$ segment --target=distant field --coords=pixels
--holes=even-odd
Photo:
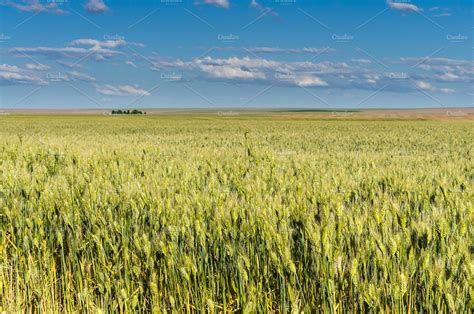
[[[469,312],[473,309],[474,247],[474,156],[473,109],[454,109],[449,113],[445,110],[337,112],[242,111],[220,110],[201,112],[152,111],[145,116],[106,116],[94,111],[67,115],[63,112],[4,112],[0,119],[0,312],[66,312],[79,311],[132,312],[140,310],[183,312],[204,311],[275,312]]]
[[[474,121],[474,108],[455,108],[421,109],[381,109],[377,110],[363,109],[338,109],[334,110],[324,109],[236,109],[223,108],[219,109],[141,109],[149,115],[174,116],[195,116],[244,117],[249,116],[254,117],[258,116],[275,117],[297,119],[330,119],[334,120],[361,119],[382,119],[437,120],[467,120]],[[6,109],[0,111],[0,115],[61,115],[109,115],[113,109],[66,109],[62,110],[46,109]]]

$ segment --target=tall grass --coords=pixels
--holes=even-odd
[[[112,312],[152,311],[156,312],[237,311],[246,313],[279,311],[332,312],[468,312],[473,310],[474,263],[473,158],[472,145],[474,138],[472,123],[344,121],[300,121],[269,119],[249,120],[237,117],[211,118],[159,118],[149,117],[82,118],[78,117],[0,117],[0,311],[57,312],[61,311]]]

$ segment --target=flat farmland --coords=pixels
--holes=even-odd
[[[5,112],[0,118],[0,311],[131,312],[145,309],[156,312],[192,312],[200,309],[215,312],[281,312],[298,311],[344,312],[389,311],[468,312],[473,309],[474,238],[473,182],[474,178],[472,109],[460,111],[420,112],[408,114],[399,111],[382,114],[378,111],[360,113],[278,112],[248,113],[225,111],[185,114],[151,112],[145,116],[111,116],[94,113],[71,115],[57,113]]]

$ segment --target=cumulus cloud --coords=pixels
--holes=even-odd
[[[240,67],[225,66],[213,65],[202,65],[202,71],[215,78],[221,78],[230,80],[235,79],[253,80],[256,79],[265,79],[265,74],[259,71],[248,70],[244,68]]]
[[[57,3],[51,2],[44,4],[37,0],[26,0],[18,2],[8,0],[0,3],[0,5],[11,7],[21,12],[33,12],[37,13],[41,12],[50,13],[58,15],[62,15],[67,14],[67,11],[62,10]]]
[[[105,4],[103,0],[89,0],[85,6],[86,11],[90,12],[91,13],[104,13],[108,11],[109,11],[109,9],[107,5]]]
[[[387,0],[387,5],[392,9],[401,11],[406,12],[420,12],[423,10],[422,9],[415,5],[410,3],[404,2],[394,2],[390,0],[388,2]]]
[[[150,60],[155,60],[153,65],[155,69],[159,69],[169,67],[174,67],[181,68],[184,70],[198,70],[205,71],[219,67],[239,68],[248,72],[263,71],[267,72],[269,71],[285,73],[291,73],[295,71],[309,71],[320,74],[335,73],[345,73],[348,69],[348,65],[343,62],[332,62],[326,61],[317,63],[309,62],[287,62],[255,57],[256,58],[245,57],[215,58],[208,56],[207,57],[199,58],[188,61],[183,61],[179,59],[170,61],[153,58]]]
[[[439,81],[448,82],[474,82],[474,60],[452,59],[448,58],[420,57],[408,57],[406,58],[401,58],[401,63],[407,64],[428,72],[427,77],[433,78]]]
[[[295,81],[294,81],[297,86],[304,87],[313,87],[328,86],[328,83],[317,77],[306,75],[303,76],[295,78]]]
[[[270,59],[257,57],[243,57],[215,58],[208,56],[187,61],[179,59],[172,60],[168,59],[162,59],[153,56],[148,59],[153,63],[151,69],[158,71],[179,71],[188,80],[216,82],[259,84],[294,87],[369,90],[381,90],[393,92],[414,92],[419,90],[442,93],[453,92],[452,89],[436,87],[437,83],[451,83],[460,80],[460,74],[451,71],[443,75],[437,72],[425,75],[415,68],[411,67],[409,72],[380,72],[369,59],[353,59],[349,63],[343,62],[278,61]],[[426,60],[430,63],[466,64],[463,60],[438,60]],[[464,73],[469,71],[463,65]],[[412,63],[417,61],[408,58]]]
[[[87,82],[96,82],[95,78],[87,74],[74,71],[69,71],[65,73],[57,72],[46,72],[51,69],[49,65],[39,64],[26,64],[24,69],[17,66],[4,64],[0,65],[0,85],[15,85],[19,84],[40,85],[47,85],[52,82],[78,81]]]
[[[230,7],[230,3],[229,0],[204,0],[200,2],[201,4],[212,5],[218,7],[227,9]]]
[[[414,83],[416,88],[423,91],[432,92],[451,93],[455,92],[454,91],[453,89],[447,88],[439,88],[435,87],[430,83],[426,81],[415,81]]]
[[[88,39],[78,39],[71,42],[70,44],[74,46],[91,46],[99,48],[106,48],[113,49],[121,47],[127,45],[137,46],[140,47],[144,47],[144,45],[140,43],[134,43],[128,42],[123,39],[110,40],[100,41],[95,39],[91,39],[87,38]]]
[[[429,82],[421,81],[416,81],[415,84],[416,87],[422,90],[426,90],[428,91],[433,89],[433,87]]]
[[[111,86],[113,85],[107,85],[103,86],[96,86],[96,91],[101,94],[107,96],[150,96],[151,94],[147,91],[138,87],[129,85]]]
[[[0,71],[5,72],[19,72],[21,69],[16,66],[12,65],[4,64],[0,64]]]
[[[39,85],[47,85],[47,82],[35,73],[29,71],[18,67],[13,65],[3,64],[0,67],[0,85],[16,85],[20,84]]]
[[[101,41],[93,39],[79,39],[72,41],[70,44],[74,46],[92,46],[99,47],[112,48],[116,48],[122,46],[126,44],[125,40],[121,39],[117,40],[113,40]]]
[[[188,61],[178,60],[154,60],[154,65],[152,69],[160,71],[166,69],[179,70],[189,73],[188,78],[194,75],[200,79],[206,79],[212,81],[259,82],[287,86],[314,87],[321,87],[330,85],[327,81],[322,79],[321,75],[335,76],[339,74],[348,72],[348,65],[344,63],[320,62],[321,63],[303,62],[283,62],[260,58],[251,58],[247,57],[239,58],[235,57],[227,58],[213,58],[209,56]]]

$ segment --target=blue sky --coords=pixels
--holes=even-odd
[[[363,108],[464,107],[473,105],[473,1],[462,0],[440,1],[379,1],[230,0],[157,0],[153,1],[51,0],[0,0],[0,108],[122,108],[255,107]]]

